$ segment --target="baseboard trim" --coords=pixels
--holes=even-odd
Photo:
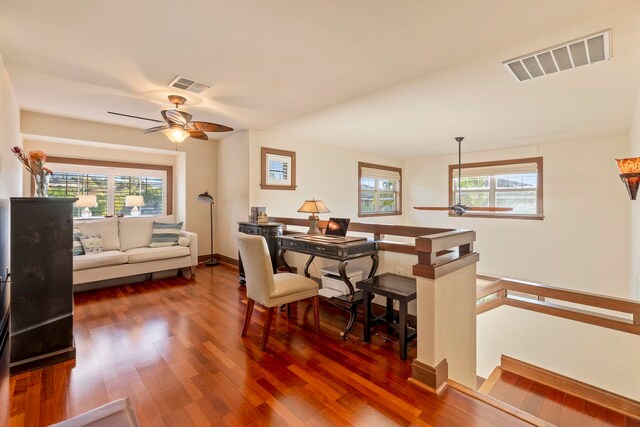
[[[434,367],[414,359],[412,363],[412,382],[416,383],[420,383],[425,386],[430,391],[437,395],[439,395],[446,387],[448,376],[448,364],[445,358]]]
[[[238,260],[221,254],[217,253],[213,255],[213,258],[221,262],[237,267],[239,266],[239,264]],[[211,255],[199,255],[198,257],[198,261],[199,263],[207,261],[211,259]]]
[[[640,402],[565,376],[524,362],[506,355],[502,355],[500,368],[513,373],[586,400],[633,418],[640,420]]]

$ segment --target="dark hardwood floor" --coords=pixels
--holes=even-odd
[[[76,360],[13,376],[0,384],[0,425],[23,426],[47,425],[81,413],[120,397],[129,396],[143,426],[179,426],[202,425],[230,426],[265,425],[356,425],[519,426],[527,423],[450,388],[439,398],[408,382],[411,371],[411,360],[415,355],[415,343],[410,344],[408,361],[398,359],[396,344],[385,339],[382,331],[372,337],[371,344],[361,340],[361,326],[356,327],[348,340],[342,341],[337,336],[347,320],[343,313],[324,302],[321,306],[321,333],[314,333],[311,303],[302,302],[293,307],[289,321],[284,313],[277,313],[267,352],[259,351],[264,311],[255,313],[246,338],[239,337],[246,301],[244,289],[237,285],[237,270],[223,265],[217,267],[199,267],[192,281],[177,278],[82,293],[75,295],[75,320]]]

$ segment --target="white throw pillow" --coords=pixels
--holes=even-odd
[[[151,242],[154,218],[150,217],[137,218],[133,217],[128,217],[119,219],[120,251],[126,251],[130,249],[144,247],[148,247]]]
[[[118,222],[116,217],[112,217],[95,221],[78,221],[76,228],[79,229],[82,234],[89,236],[100,235],[102,242],[102,249],[106,251],[111,250],[120,250],[120,241],[118,231]]]
[[[181,235],[178,240],[178,245],[185,247],[188,247],[190,244],[190,239],[186,237],[182,237]]]

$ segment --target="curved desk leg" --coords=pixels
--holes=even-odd
[[[375,255],[371,255],[372,262],[372,266],[368,276],[368,278],[370,278],[374,277],[378,267],[379,263],[379,257],[377,253],[373,254]]]
[[[345,261],[340,261],[338,268],[338,271],[342,280],[346,284],[349,289],[349,295],[347,300],[350,304],[349,313],[350,311],[350,316],[347,324],[345,329],[339,333],[342,339],[346,339],[347,335],[351,330],[354,324],[357,313],[357,306],[358,304],[353,301],[355,292],[353,285],[349,279],[346,273],[346,267],[349,263]]]
[[[279,257],[281,261],[284,268],[289,272],[293,271],[291,269],[291,268],[286,261],[284,255],[286,251],[285,249],[280,249],[279,252]]]
[[[304,276],[308,278],[310,277],[310,273],[308,271],[310,266],[312,262],[315,258],[315,255],[311,255],[307,261],[304,268]]]

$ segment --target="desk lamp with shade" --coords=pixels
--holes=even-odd
[[[213,258],[213,213],[212,209],[214,204],[213,197],[206,190],[205,192],[197,196],[197,200],[200,202],[209,204],[210,208],[210,259],[203,264],[206,266],[215,266],[219,264],[219,262]]]
[[[142,213],[139,208],[145,205],[144,203],[143,196],[137,195],[128,195],[125,199],[125,207],[132,207],[130,214],[132,216],[138,216]]]
[[[83,218],[89,218],[93,215],[89,208],[98,206],[97,199],[96,195],[78,195],[78,200],[74,203],[77,208],[84,208],[80,215]]]
[[[327,207],[322,201],[313,199],[311,200],[306,200],[303,204],[298,210],[298,212],[311,213],[311,214],[308,218],[310,222],[310,227],[306,234],[320,234],[320,230],[318,226],[319,217],[318,217],[317,213],[327,213],[331,211]]]

